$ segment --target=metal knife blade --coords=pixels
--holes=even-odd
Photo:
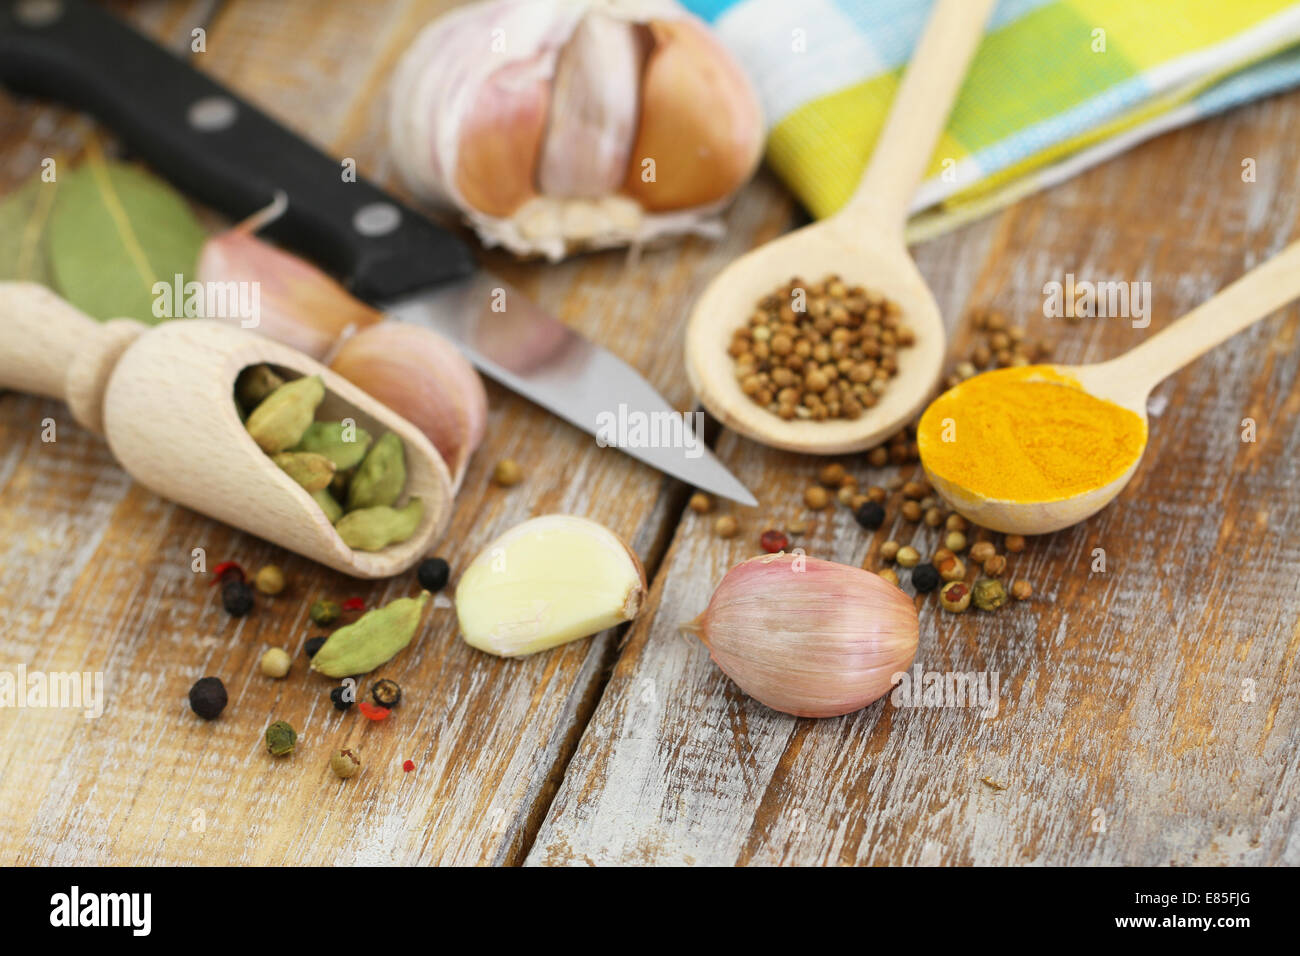
[[[747,505],[757,505],[756,499],[715,457],[703,442],[703,413],[679,413],[631,366],[607,350],[587,340],[490,273],[479,271],[464,279],[451,281],[386,306],[384,312],[393,318],[429,328],[454,341],[471,361],[486,375],[595,437],[598,444],[615,448],[693,486]]]

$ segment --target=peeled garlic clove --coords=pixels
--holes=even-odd
[[[534,173],[546,125],[550,93],[547,57],[540,56],[503,67],[481,86],[461,125],[457,169],[457,186],[464,199],[475,208],[491,216],[508,216],[535,194]]]
[[[707,646],[715,663],[747,694],[771,708],[797,716],[828,717],[856,711],[885,695],[914,660],[920,627],[914,604],[899,587],[868,571],[802,555],[778,554],[752,558],[731,569],[717,588],[705,612],[681,629],[698,637]]]
[[[428,437],[445,461],[457,489],[470,457],[483,439],[486,427],[487,399],[481,378],[452,342],[428,329],[391,320],[360,330],[341,344],[330,363],[330,368],[412,423]]]
[[[208,239],[201,250],[196,269],[198,280],[204,284],[250,283],[257,290],[255,315],[250,318],[233,314],[207,316],[233,324],[244,326],[320,360],[347,329],[364,327],[380,321],[383,315],[350,295],[340,284],[307,262],[261,240],[244,227],[235,227]]]
[[[626,192],[651,211],[673,210],[709,204],[730,195],[752,175],[759,161],[762,138],[761,114],[753,89],[744,75],[703,25],[690,20],[653,20],[649,26],[655,42],[645,70],[640,123],[625,184]]]
[[[636,26],[595,12],[582,20],[558,56],[549,121],[538,174],[540,191],[548,196],[594,198],[617,193],[625,177],[638,115],[638,90],[644,54]]]
[[[472,647],[501,656],[518,656],[533,653],[594,634],[636,617],[642,606],[647,583],[639,560],[615,534],[596,522],[576,516],[556,514],[531,519],[513,528],[488,545],[464,571],[457,586],[455,602],[463,637]]]

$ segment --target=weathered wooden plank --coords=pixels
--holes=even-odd
[[[995,673],[1001,687],[996,717],[972,708],[902,708],[883,700],[853,715],[822,721],[792,719],[749,700],[713,665],[704,647],[675,633],[678,624],[701,611],[726,568],[758,551],[758,532],[795,516],[817,463],[725,435],[718,450],[762,499],[732,543],[712,537],[709,518],[687,514],[665,560],[647,615],[635,626],[528,858],[529,864],[652,863],[1134,864],[1300,862],[1296,832],[1300,687],[1295,661],[1300,645],[1300,496],[1300,358],[1296,309],[1240,335],[1161,387],[1149,450],[1135,479],[1116,504],[1085,524],[1032,541],[1011,567],[1036,586],[1033,601],[995,613],[945,614],[933,597],[922,604],[918,662],[926,671]],[[1300,94],[1292,94],[1168,136],[986,221],[918,248],[920,268],[935,286],[961,355],[967,306],[997,306],[1035,333],[1056,336],[1060,362],[1096,360],[1129,348],[1280,247],[1295,232],[1297,159],[1289,146],[1300,123]],[[1123,320],[1087,320],[1075,327],[1042,317],[1042,285],[1071,271],[1080,278],[1149,281],[1155,298],[1151,328],[1139,331]],[[843,508],[796,542],[812,554],[858,565],[890,536],[931,551],[938,533],[902,523],[892,500],[888,525],[872,536],[861,532]],[[894,469],[871,469],[859,458],[845,463],[866,482],[883,482]],[[1258,182],[1241,182],[1244,156],[1258,160]],[[1241,442],[1241,420],[1258,422],[1258,443]],[[1106,549],[1107,571],[1091,570],[1096,547]]]
[[[0,607],[5,609],[0,668],[102,670],[108,709],[95,721],[66,710],[0,712],[0,844],[5,862],[150,863],[241,863],[508,862],[522,858],[617,651],[612,633],[521,661],[503,661],[472,651],[458,639],[452,609],[436,608],[412,648],[383,672],[405,687],[404,704],[382,725],[335,712],[326,697],[332,683],[306,674],[301,644],[314,633],[305,612],[314,594],[359,595],[372,605],[416,590],[413,575],[372,585],[353,582],[151,496],[114,468],[105,445],[73,426],[64,408],[24,396],[0,396]],[[389,0],[367,4],[361,30],[354,5],[226,3],[214,19],[199,64],[334,154],[355,156],[362,170],[386,177],[381,108],[385,76],[415,27],[442,4]],[[628,540],[653,572],[681,506],[682,491],[644,467],[493,386],[487,441],[471,465],[443,551],[457,568],[498,533],[533,514],[566,510],[602,521]],[[729,258],[787,223],[791,202],[766,181],[732,214],[729,240],[645,253],[634,270],[621,253],[585,257],[557,268],[492,259],[517,286],[643,371],[679,408],[689,408],[690,394],[680,370],[681,323],[699,286]],[[230,620],[189,563],[196,546],[217,560],[282,564],[291,588],[241,621]],[[232,700],[220,721],[203,725],[189,713],[184,697],[192,681],[205,673],[222,676]],[[266,756],[260,734],[273,719],[289,719],[302,735],[297,753],[281,762]],[[295,672],[282,684],[260,676],[257,659],[268,645],[283,645],[295,655]],[[367,769],[344,784],[325,765],[335,747],[359,746]],[[487,485],[492,464],[507,455],[522,463],[527,480],[509,492]],[[48,416],[58,422],[58,444],[39,443],[39,423]],[[0,98],[0,128],[15,129],[14,104]],[[47,148],[35,128],[17,148]],[[22,107],[39,127],[45,108]]]

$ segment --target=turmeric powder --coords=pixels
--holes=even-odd
[[[1140,456],[1146,441],[1145,419],[1127,409],[1087,393],[1074,380],[1047,365],[1010,368],[979,375],[944,393],[927,408],[918,426],[918,444],[925,470],[983,498],[1021,502],[1051,501],[1076,495],[1118,479]]]

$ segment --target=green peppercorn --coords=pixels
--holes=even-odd
[[[218,717],[228,702],[227,692],[222,681],[216,677],[210,676],[199,679],[189,690],[189,703],[194,713],[205,720],[211,720]]]
[[[973,589],[972,599],[977,608],[987,611],[992,611],[1002,606],[1008,600],[1008,596],[1001,582],[994,578],[985,578],[976,582]]]
[[[309,616],[313,623],[322,626],[328,625],[339,619],[341,615],[341,607],[335,602],[324,599],[314,601],[309,610]]]
[[[273,756],[283,756],[292,752],[296,744],[297,735],[292,726],[287,721],[276,721],[266,729],[265,738],[267,749]]]
[[[232,580],[222,585],[222,602],[224,608],[231,617],[243,617],[253,608],[254,600],[252,589],[242,581]]]
[[[450,571],[448,562],[441,558],[436,557],[427,559],[421,562],[417,569],[417,577],[421,587],[428,591],[435,593],[442,590],[448,583]]]
[[[945,585],[940,592],[940,602],[942,607],[949,612],[956,613],[964,612],[968,607],[971,601],[971,590],[963,581],[952,581]]]
[[[398,705],[401,698],[401,688],[395,681],[388,679],[383,679],[378,681],[372,686],[371,695],[376,705],[390,709]]]
[[[336,752],[330,760],[330,767],[337,776],[343,779],[350,778],[360,770],[361,764],[355,752],[349,749],[343,749]]]

